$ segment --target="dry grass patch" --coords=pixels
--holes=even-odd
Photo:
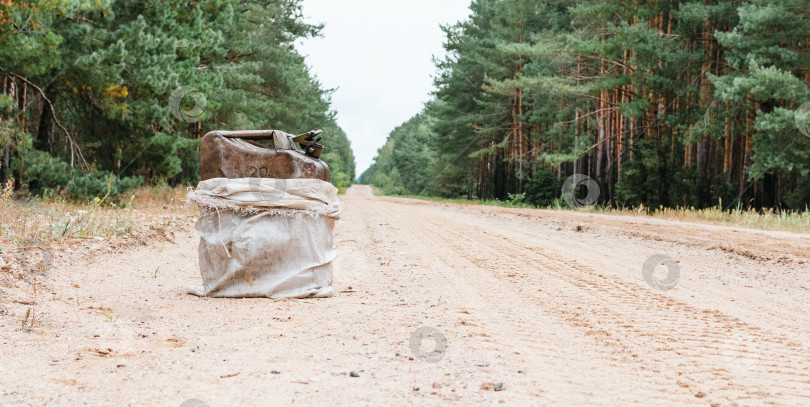
[[[183,202],[186,192],[184,188],[140,188],[126,195],[126,199],[114,202],[107,197],[98,197],[87,203],[70,202],[60,197],[44,199],[15,195],[10,183],[0,190],[0,270],[8,272],[37,272],[44,275],[53,262],[54,254],[66,248],[78,246],[94,249],[104,248],[113,250],[135,243],[143,244],[153,239],[172,240],[175,229],[188,227],[196,213]]]

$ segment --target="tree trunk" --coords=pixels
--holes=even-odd
[[[8,181],[10,172],[9,171],[10,159],[11,147],[11,143],[9,140],[4,147],[4,153],[3,157],[2,168],[0,168],[0,184],[5,185]]]
[[[43,102],[43,107],[39,124],[37,137],[34,145],[39,149],[53,154],[53,141],[54,119],[51,110],[47,105],[47,102]],[[53,103],[55,103],[55,81],[45,88],[45,96]]]

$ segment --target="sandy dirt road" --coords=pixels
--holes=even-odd
[[[186,295],[183,286],[200,283],[194,230],[177,231],[174,241],[131,250],[120,255],[59,262],[37,294],[36,311],[44,313],[42,325],[32,332],[20,330],[20,321],[31,304],[21,297],[8,301],[0,318],[0,405],[117,405],[176,406],[195,398],[210,406],[323,405],[470,405],[475,404],[536,405],[810,405],[810,235],[761,231],[626,217],[443,204],[373,196],[369,188],[355,185],[343,199],[347,208],[337,228],[336,297],[316,300],[202,299]],[[664,291],[651,287],[642,276],[643,263],[656,253],[671,257],[681,272],[673,289]],[[418,359],[409,347],[413,333],[422,326],[433,327],[446,338],[447,350],[436,364]],[[432,338],[421,344],[428,351],[434,348]]]

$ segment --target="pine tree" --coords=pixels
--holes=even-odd
[[[336,184],[345,187],[354,180],[354,159],[347,136],[338,126],[330,106],[329,93],[313,78],[303,58],[292,45],[296,39],[318,35],[320,27],[303,22],[300,0],[260,0],[245,2],[233,0],[136,0],[125,2],[86,0],[70,0],[57,3],[42,1],[0,3],[0,77],[2,84],[0,91],[0,143],[5,151],[0,164],[0,179],[14,178],[33,192],[62,188],[81,199],[106,190],[110,173],[114,176],[113,188],[117,191],[137,185],[142,180],[155,183],[166,181],[173,185],[197,182],[199,167],[197,148],[202,134],[217,129],[275,128],[298,133],[320,127],[326,131],[327,152],[323,157],[331,166]],[[184,86],[204,96],[204,112],[195,123],[179,120],[171,112],[170,94]]]
[[[805,188],[810,138],[802,136],[796,126],[796,110],[808,97],[808,14],[799,0],[718,1],[694,2],[659,0],[648,2],[608,2],[585,0],[565,4],[551,1],[475,0],[468,19],[445,28],[447,56],[437,62],[436,100],[425,112],[434,124],[435,144],[444,177],[444,191],[465,190],[467,198],[504,199],[508,193],[519,192],[549,168],[560,181],[575,173],[591,176],[600,186],[603,203],[612,205],[706,207],[718,204],[760,207],[802,207],[810,201],[810,188]],[[392,169],[402,170],[398,161],[417,162],[419,155],[388,156],[384,150],[379,154],[386,164],[372,167],[375,177],[385,177]],[[389,139],[395,148],[407,138],[393,133]]]

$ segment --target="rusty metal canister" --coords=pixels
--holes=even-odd
[[[201,180],[216,178],[239,178],[318,179],[329,182],[330,172],[328,165],[319,158],[321,152],[310,147],[305,152],[295,148],[296,140],[302,141],[306,135],[296,136],[277,130],[259,130],[257,131],[213,131],[204,136],[201,146]],[[264,148],[250,143],[245,140],[272,140],[274,145],[272,149]],[[308,133],[313,135],[307,141],[321,133],[317,131]],[[311,140],[309,145],[324,148]]]

